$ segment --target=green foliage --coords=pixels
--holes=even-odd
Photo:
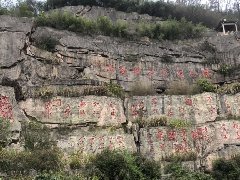
[[[113,25],[111,21],[108,17],[104,16],[102,16],[98,18],[96,24],[97,22],[97,29],[99,30],[100,34],[101,34],[105,35],[110,36],[113,29]]]
[[[4,147],[5,147],[9,144],[10,140],[11,131],[10,130],[10,124],[9,120],[5,119],[4,119],[0,117],[0,150]]]
[[[27,164],[28,157],[32,154],[29,152],[20,152],[5,150],[1,150],[0,153],[0,170],[2,173],[15,174],[23,174],[27,171],[30,170],[26,168]]]
[[[165,116],[155,116],[157,117],[148,118],[150,119],[145,119],[141,117],[137,119],[136,118],[136,123],[138,123],[141,128],[144,127],[153,127],[166,126],[172,128],[179,129],[183,128],[187,128],[191,126],[191,123],[190,123],[185,120],[181,119],[171,119]],[[140,111],[139,109],[139,115],[141,112]]]
[[[125,93],[123,89],[120,85],[114,83],[110,83],[106,85],[107,93],[108,91],[107,95],[108,94],[111,96],[119,97],[120,98],[124,98],[124,95]]]
[[[155,2],[151,1],[145,1],[144,3],[140,3],[140,1],[132,0],[127,0],[129,1],[123,0],[70,0],[72,1],[66,0],[47,0],[46,7],[48,9],[63,7],[63,6],[70,5],[74,6],[79,5],[99,6],[108,7],[112,7],[119,11],[130,12],[137,12],[141,14],[148,14],[152,16],[160,17],[164,19],[171,17],[180,21],[182,17],[185,17],[187,21],[190,21],[194,23],[198,23],[202,22],[205,25],[212,28],[216,26],[219,20],[225,15],[219,12],[214,12],[208,9],[201,5],[195,5],[197,6],[190,5],[188,6],[176,4],[170,2],[158,1]]]
[[[0,6],[0,15],[9,15],[10,13],[8,9]]]
[[[126,22],[122,20],[117,20],[116,24],[114,25],[112,30],[112,34],[117,37],[127,37],[127,26],[128,26],[127,22]]]
[[[183,153],[173,154],[169,156],[163,158],[164,161],[172,162],[176,162],[189,161],[195,161],[197,160],[197,156],[196,152],[185,152],[187,153]]]
[[[165,173],[168,173],[172,175],[169,178],[169,180],[176,180],[174,179],[181,180],[213,180],[213,178],[209,175],[204,173],[198,172],[193,172],[187,169],[182,167],[181,163],[178,163],[174,162],[165,167]]]
[[[31,122],[30,122],[22,125],[22,134],[21,134],[25,149],[30,150],[39,150],[50,149],[55,146],[55,142],[51,140],[51,138],[50,129],[46,127],[46,126],[39,123]]]
[[[17,5],[12,5],[14,4],[9,1],[6,1],[7,5],[6,3],[4,7],[1,7],[1,1],[0,4],[0,15],[5,14],[20,17],[31,17],[36,16],[39,11],[43,10],[43,2],[38,2],[34,0],[18,0],[16,4]]]
[[[179,21],[175,20],[168,20],[163,22],[162,29],[163,39],[173,40],[178,39],[183,39],[196,38],[201,37],[204,32],[205,32],[205,27],[200,24],[195,25],[191,22],[185,21],[187,20],[183,18]]]
[[[72,174],[65,172],[54,172],[46,173],[48,172],[44,172],[42,173],[37,175],[34,179],[35,180],[82,180],[86,178],[87,177],[85,177],[81,174]]]
[[[36,14],[34,14],[34,9],[32,9],[31,5],[26,1],[25,1],[18,3],[19,4],[15,7],[14,11],[14,15],[20,17],[32,17]]]
[[[52,52],[56,51],[55,50],[55,46],[59,43],[58,40],[57,40],[54,38],[50,36],[44,35],[42,36],[40,36],[36,38],[34,42],[35,42],[36,47],[37,47],[44,50]]]
[[[192,125],[190,123],[185,120],[181,119],[172,119],[168,121],[168,126],[172,128],[184,128],[189,127]]]
[[[25,175],[29,174],[33,170],[38,172],[49,171],[57,171],[62,168],[61,157],[61,153],[57,147],[56,149],[55,142],[51,141],[50,134],[50,130],[45,126],[38,123],[34,123],[30,122],[31,123],[26,123],[22,125],[22,130],[21,134],[25,149],[26,150],[21,152],[10,150],[4,150],[4,149],[0,151],[0,172],[6,173],[9,175]]]
[[[136,25],[137,26],[136,31],[140,37],[146,36],[150,38],[155,39],[162,40],[160,39],[167,40],[183,39],[196,38],[201,37],[204,32],[205,32],[205,28],[201,24],[195,25],[190,22],[187,22],[183,17],[180,21],[169,19],[160,23],[156,24],[144,22]]]
[[[77,170],[85,168],[86,164],[88,164],[90,161],[91,160],[92,156],[87,155],[79,151],[77,152],[76,152],[72,154],[71,153],[69,165],[72,170]]]
[[[213,177],[217,179],[228,180],[238,180],[240,176],[240,155],[238,155],[228,160],[224,159],[220,159],[216,160],[213,164],[212,173]]]
[[[219,73],[225,76],[230,75],[230,74],[232,71],[231,67],[230,66],[226,64],[222,64],[218,70]]]
[[[103,96],[107,96],[107,90],[105,86],[95,86],[89,85],[78,87],[80,86],[60,86],[62,87],[54,86],[48,86],[50,85],[46,86],[36,87],[31,89],[31,94],[30,92],[29,97],[36,98],[41,98],[44,100],[48,100],[54,96],[74,97],[84,96],[91,95]]]
[[[135,179],[160,179],[161,177],[160,170],[160,166],[157,162],[150,161],[138,155],[135,155],[125,152],[105,150],[99,154],[86,166],[87,174],[88,177],[96,177],[99,179],[107,179],[111,180],[118,179],[126,180]]]
[[[4,150],[0,151],[0,171],[9,175],[13,175],[28,174],[33,170],[35,170],[39,172],[48,171],[55,171],[60,170],[62,165],[61,162],[61,157],[60,153],[58,149],[49,149],[45,150],[41,149],[43,150],[25,151],[20,152],[9,150]]]
[[[58,148],[54,148],[50,149],[44,149],[36,150],[32,151],[30,157],[28,157],[27,164],[28,165],[27,168],[32,169],[34,169],[39,172],[48,171],[57,171],[61,169],[62,165],[61,159],[62,157],[61,153]]]
[[[167,126],[167,124],[168,118],[164,116],[160,116],[158,117],[154,117],[150,119],[137,119],[136,122],[138,123],[140,127],[154,127],[163,126]]]
[[[142,171],[143,174],[145,179],[155,180],[157,179],[161,179],[161,170],[160,172],[161,167],[160,163],[153,161],[155,160],[150,160],[146,158],[139,154],[134,154],[134,155],[136,158],[136,162],[137,166],[139,166],[141,171]]]
[[[203,79],[198,79],[197,84],[201,92],[215,92],[216,91],[216,87],[207,79],[201,78]]]
[[[190,22],[188,22],[184,19],[181,19],[181,21],[173,20],[168,20],[158,24],[146,22],[138,23],[133,23],[129,24],[126,22],[119,20],[115,23],[111,21],[108,17],[103,16],[99,17],[96,21],[81,17],[77,17],[69,13],[60,11],[56,11],[46,14],[42,14],[36,18],[35,22],[37,26],[49,26],[54,28],[67,30],[75,32],[83,33],[88,34],[101,34],[109,36],[114,36],[126,38],[142,37],[146,36],[150,38],[169,40],[181,39],[196,38],[201,37],[205,29],[201,24],[195,25]],[[131,33],[127,31],[127,26],[131,26],[137,30]]]

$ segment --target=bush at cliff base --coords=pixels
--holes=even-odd
[[[100,179],[110,179],[108,180],[115,179],[131,180],[136,179],[160,179],[161,177],[160,169],[160,165],[156,162],[148,160],[137,154],[131,154],[127,152],[123,152],[115,150],[112,151],[108,150],[104,150],[103,152],[97,155],[96,156],[90,163],[86,165],[87,177],[97,177]]]
[[[215,179],[228,180],[239,180],[240,174],[240,155],[238,155],[228,160],[223,158],[216,160],[213,164],[213,173],[212,171],[213,176]]]

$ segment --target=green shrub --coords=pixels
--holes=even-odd
[[[184,128],[189,127],[192,125],[190,123],[185,120],[181,119],[172,119],[168,121],[168,126],[172,128]]]
[[[9,15],[10,13],[8,9],[0,6],[0,15]]]
[[[144,22],[137,24],[136,31],[140,37],[142,37],[146,36],[150,38],[154,38],[154,33],[153,28],[154,30],[154,24],[149,23],[145,22]]]
[[[240,176],[240,155],[238,155],[228,160],[222,158],[217,160],[213,162],[212,174],[214,178],[218,179],[227,180],[238,180]]]
[[[57,149],[49,149],[45,150],[41,149],[43,150],[25,151],[20,152],[9,150],[1,150],[0,153],[0,172],[5,173],[9,175],[13,175],[28,174],[33,170],[38,171],[36,172],[51,171],[56,171],[60,170],[62,166],[61,159],[61,154],[59,150]]]
[[[198,79],[197,84],[201,92],[216,92],[216,87],[207,79],[201,78],[203,79]]]
[[[169,156],[163,158],[164,161],[172,162],[176,162],[189,161],[196,161],[197,159],[197,154],[194,152],[187,152],[185,153],[181,153],[173,154]]]
[[[180,21],[174,20],[167,20],[160,24],[157,24],[149,22],[145,22],[137,23],[139,22],[129,23],[119,20],[115,23],[111,21],[108,17],[103,16],[99,17],[96,21],[81,17],[77,17],[69,13],[60,11],[54,11],[47,14],[42,14],[37,17],[35,21],[36,26],[49,26],[54,28],[87,34],[101,34],[109,36],[113,36],[122,37],[126,38],[127,37],[132,39],[136,37],[138,38],[143,37],[154,38],[159,40],[163,39],[170,40],[181,39],[196,38],[201,37],[205,29],[201,24],[195,25],[190,22],[187,22],[184,18]],[[126,30],[129,25],[133,29],[135,29],[135,32],[130,32]]]
[[[145,157],[141,156],[143,155],[138,154],[134,154],[134,155],[136,158],[136,162],[137,166],[139,166],[143,174],[145,179],[155,180],[157,179],[161,179],[161,170],[160,172],[161,167],[160,163],[153,161],[155,160],[150,160]]]
[[[50,36],[44,35],[42,36],[40,36],[36,38],[34,44],[35,42],[36,47],[37,47],[44,50],[51,52],[54,52],[55,50],[55,46],[59,43],[58,40],[57,40],[54,38]]]
[[[96,24],[97,22],[97,28],[100,34],[106,35],[109,36],[112,34],[113,30],[113,25],[111,21],[108,17],[104,16],[102,16],[98,18]]]
[[[112,32],[114,36],[119,37],[127,37],[127,26],[128,26],[127,22],[126,22],[122,20],[117,20],[116,24],[115,25],[114,27],[113,25],[113,29],[112,31],[114,32]]]
[[[120,85],[114,83],[110,83],[106,85],[107,93],[108,95],[117,97],[122,98],[124,98],[125,93],[123,89]]]
[[[11,139],[10,140],[11,133],[10,128],[10,124],[9,120],[5,119],[4,119],[0,117],[0,150],[4,147],[5,147],[10,143]]]
[[[213,180],[213,178],[208,174],[207,174],[200,172],[193,172],[187,169],[182,167],[181,163],[177,162],[177,163],[175,162],[170,164],[165,167],[165,173],[169,173],[170,175],[169,180],[176,180],[174,179],[181,180]]]
[[[45,171],[49,172],[50,171],[59,171],[62,167],[63,166],[62,161],[61,162],[62,156],[61,151],[57,148],[53,148],[51,149],[43,149],[31,151],[31,155],[28,157],[27,162],[27,168],[36,170],[37,172],[41,172]]]
[[[97,155],[96,156],[86,167],[87,173],[87,177],[96,177],[99,179],[107,179],[111,180],[118,179],[128,180],[133,179],[160,179],[161,177],[160,170],[160,166],[157,162],[150,161],[138,155],[134,155],[126,152],[105,150],[104,151]]]
[[[32,154],[29,152],[19,152],[8,150],[1,150],[0,153],[0,169],[1,173],[6,173],[10,175],[17,174],[22,174],[29,173],[29,169],[27,167],[27,163],[28,157]]]
[[[71,153],[69,165],[72,170],[76,170],[83,169],[86,165],[87,164],[89,163],[92,157],[92,156],[87,155],[82,153],[83,152],[76,152],[72,154]]]
[[[22,134],[21,134],[25,149],[30,150],[39,150],[50,149],[56,145],[54,141],[52,140],[50,132],[50,129],[46,127],[46,126],[39,123],[31,122],[30,122],[22,125]]]
[[[228,65],[226,64],[222,64],[218,70],[219,73],[225,76],[230,75],[232,72],[232,68]]]
[[[148,119],[144,120],[146,119],[137,119],[136,121],[139,125],[141,127],[154,127],[163,126],[167,126],[167,124],[168,118],[164,116],[158,116],[160,117],[155,117]]]
[[[164,19],[171,17],[174,19],[181,20],[182,17],[185,17],[189,21],[194,23],[198,23],[202,22],[203,24],[209,26],[207,27],[215,28],[220,19],[225,15],[224,13],[213,11],[200,4],[187,6],[187,5],[169,2],[159,1],[154,1],[156,2],[151,1],[121,0],[70,0],[72,1],[66,0],[47,0],[46,9],[59,8],[59,7],[68,6],[84,5],[93,6],[111,7],[117,10],[127,12],[137,12],[141,14],[148,14],[152,16],[160,17]],[[234,13],[228,12],[229,15]]]
[[[35,180],[82,180],[88,178],[86,177],[85,177],[81,174],[70,174],[72,173],[61,171],[63,172],[49,172],[51,173],[44,172],[37,175],[34,179]],[[96,178],[95,180],[97,180]]]
[[[14,16],[23,17],[31,17],[35,16],[35,13],[33,7],[32,8],[31,4],[28,3],[27,0],[26,1],[22,1],[21,3],[20,0],[14,9],[12,9],[12,12]]]

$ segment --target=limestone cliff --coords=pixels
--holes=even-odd
[[[19,143],[19,137],[21,130],[21,122],[34,120],[47,125],[55,132],[55,137],[59,147],[67,152],[77,150],[81,150],[90,153],[96,153],[107,147],[111,149],[119,148],[131,151],[138,151],[144,155],[158,160],[166,158],[175,153],[195,152],[197,156],[196,166],[200,167],[204,166],[210,169],[212,160],[222,156],[226,157],[239,153],[240,137],[240,122],[236,120],[240,115],[240,94],[232,95],[222,95],[211,93],[181,96],[158,94],[151,96],[135,96],[122,99],[114,97],[108,97],[101,89],[105,83],[117,82],[127,91],[131,91],[131,87],[137,82],[141,82],[152,85],[157,93],[165,90],[172,81],[182,81],[195,83],[198,78],[206,78],[217,84],[234,82],[239,80],[239,75],[236,69],[229,75],[220,73],[221,66],[226,64],[230,67],[238,67],[240,63],[240,43],[232,36],[220,36],[214,35],[197,40],[193,40],[174,42],[136,41],[103,36],[86,36],[66,31],[61,31],[46,27],[34,27],[32,19],[0,16],[0,117],[10,119],[12,126],[14,143]],[[108,12],[98,8],[95,11],[82,7],[67,7],[74,13],[91,18],[101,15],[109,15],[113,17],[126,19],[127,15],[120,12]],[[58,44],[53,52],[46,51],[38,48],[35,44],[36,40],[44,36],[52,37],[58,40]],[[185,127],[170,127],[165,124],[151,124],[151,120],[160,118],[165,115],[169,120],[178,119],[190,125]],[[152,17],[134,14],[126,20],[138,20],[142,18],[151,21],[158,21],[159,19]],[[66,135],[58,134],[55,130],[64,125],[74,128]],[[146,121],[146,125],[141,126],[139,120]]]

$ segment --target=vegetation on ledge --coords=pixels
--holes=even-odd
[[[119,11],[128,12],[137,12],[140,14],[148,14],[152,16],[160,17],[166,20],[170,17],[174,19],[179,20],[183,17],[185,17],[187,21],[190,21],[194,23],[202,23],[207,26],[211,28],[215,28],[220,19],[224,17],[236,17],[238,14],[232,11],[226,12],[220,12],[219,9],[214,11],[208,7],[195,1],[189,1],[178,3],[159,1],[155,1],[133,0],[60,0],[62,1],[56,0],[47,0],[45,7],[46,10],[58,8],[65,6],[75,6],[79,5],[90,6],[100,6],[108,8],[109,7],[114,8]]]
[[[37,26],[46,26],[62,30],[67,30],[79,33],[88,34],[99,34],[109,36],[121,37],[125,38],[132,39],[143,37],[147,37],[152,39],[165,40],[169,40],[197,38],[201,37],[205,30],[205,27],[200,24],[195,25],[192,23],[187,21],[183,18],[179,21],[171,19],[157,23],[144,22],[140,23],[130,23],[120,20],[116,22],[112,22],[109,18],[104,16],[100,17],[96,20],[92,20],[82,17],[77,17],[69,13],[60,11],[56,11],[46,14],[42,14],[37,17],[35,22]],[[128,30],[129,26],[135,30],[133,31]]]

